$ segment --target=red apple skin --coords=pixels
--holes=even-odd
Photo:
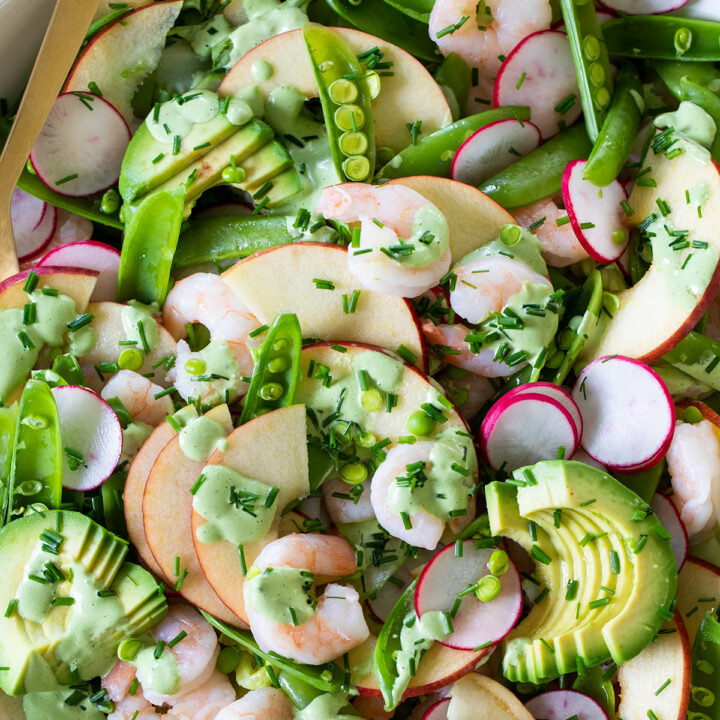
[[[59,274],[77,275],[97,277],[99,272],[87,269],[74,267],[52,266],[46,266],[44,267],[36,267],[20,271],[16,274],[11,276],[0,282],[0,295],[10,287],[26,280],[30,272],[34,272],[38,276],[47,276]]]

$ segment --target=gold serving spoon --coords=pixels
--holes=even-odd
[[[29,154],[55,100],[60,91],[99,4],[99,0],[56,0],[56,4],[46,33],[8,138],[0,158],[0,281],[18,272],[18,263],[10,214],[11,197]]]

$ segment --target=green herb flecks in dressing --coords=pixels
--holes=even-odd
[[[308,571],[285,567],[276,567],[260,571],[256,568],[250,568],[244,587],[244,598],[248,607],[261,614],[270,621],[287,625],[293,624],[300,625],[308,621],[315,614],[315,603],[310,593],[314,580],[314,575]]]
[[[204,58],[210,58],[213,47],[215,46],[230,34],[232,27],[221,12],[212,18],[201,26],[195,28],[190,41],[191,46],[194,52]]]
[[[179,434],[179,442],[181,450],[186,457],[201,462],[206,461],[213,452],[225,444],[225,431],[220,424],[208,417],[200,416],[184,425]]]
[[[46,295],[39,290],[29,294],[29,301],[36,304],[36,321],[32,326],[33,332],[46,344],[52,347],[59,347],[64,344],[68,331],[67,325],[78,316],[74,300],[68,296],[60,294],[56,296]]]
[[[716,124],[711,116],[703,109],[691,102],[682,101],[676,111],[661,114],[654,119],[654,126],[659,129],[673,128],[677,141],[672,147],[672,149],[682,147],[697,163],[704,164],[710,161],[710,154],[708,149],[713,143],[717,129]]]
[[[177,693],[181,686],[181,680],[177,660],[169,648],[165,647],[158,657],[155,657],[157,642],[149,638],[131,662],[139,670],[143,678],[143,687],[163,695],[171,695]]]
[[[153,431],[153,427],[145,423],[133,421],[122,431],[123,439],[121,459],[129,461],[133,459]]]
[[[23,709],[25,716],[25,720],[81,720],[104,720],[108,717],[86,698],[82,699],[77,705],[70,705],[65,701],[75,692],[68,687],[52,692],[33,692],[26,694],[23,698]]]
[[[199,541],[205,543],[228,541],[236,545],[251,542],[265,536],[269,530],[276,514],[277,504],[274,499],[270,507],[266,507],[272,487],[261,482],[246,477],[229,468],[219,465],[210,465],[203,469],[204,481],[200,486],[193,498],[193,509],[207,521],[197,529],[196,534]]]
[[[413,247],[413,251],[408,254],[399,254],[394,258],[399,264],[417,268],[425,268],[443,256],[447,252],[449,241],[449,230],[446,218],[438,208],[431,204],[425,204],[418,209],[413,220],[411,236],[393,244],[407,244]]]
[[[208,90],[193,90],[161,104],[158,110],[153,110],[147,117],[145,121],[148,129],[155,140],[162,143],[173,144],[175,136],[183,137],[190,133],[194,124],[208,122],[216,117],[220,111],[219,99],[217,94]]]
[[[94,348],[97,341],[97,332],[91,325],[87,325],[69,333],[69,343],[67,348],[68,352],[78,357],[81,357],[89,352]]]
[[[121,315],[121,321],[126,341],[135,341],[139,349],[143,349],[144,347],[139,327],[141,323],[144,333],[145,341],[150,352],[156,347],[159,337],[158,324],[154,317],[158,310],[157,306],[143,304],[135,300],[130,300],[123,308]]]
[[[33,340],[32,326],[23,325],[23,311],[19,309],[12,309],[0,311],[0,335],[3,339],[3,358],[0,364],[0,400],[5,401],[13,390],[23,382],[36,363],[41,346],[41,342],[37,334]],[[27,333],[35,347],[26,347],[17,335],[23,331]]]
[[[202,394],[203,400],[208,403],[212,404],[216,401],[226,401],[226,394],[230,400],[237,395],[237,387],[241,377],[240,368],[231,348],[225,340],[214,337],[206,347],[196,353],[192,353],[191,357],[201,359],[204,363],[206,368],[202,376],[197,378],[215,376],[208,380],[199,380],[195,383],[198,388],[198,394]]]
[[[56,563],[57,559],[54,555],[43,551],[39,545],[33,552],[26,564],[23,578],[17,589],[17,606],[16,611],[19,616],[27,620],[37,623],[43,623],[52,609],[52,601],[58,593],[58,583],[44,582],[31,579],[31,576],[45,580],[43,573],[46,563]]]
[[[349,704],[348,697],[343,693],[338,692],[334,693],[327,693],[320,695],[315,698],[306,706],[302,710],[296,709],[294,715],[294,720],[358,720],[358,715],[353,712],[349,714],[344,714],[339,711],[345,709],[352,710]]]

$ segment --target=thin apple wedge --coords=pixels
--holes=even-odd
[[[48,266],[24,271],[10,277],[0,283],[0,310],[23,308],[28,301],[28,296],[24,290],[29,273],[33,272],[38,276],[37,289],[45,287],[52,288],[73,299],[79,313],[85,312],[91,295],[95,287],[98,273],[94,271],[84,269]]]
[[[618,680],[620,688],[620,702],[617,715],[625,720],[645,720],[652,716],[650,711],[663,720],[685,720],[689,701],[692,671],[692,647],[680,612],[676,612],[674,620],[666,623],[655,640],[638,655],[619,667]]]
[[[684,621],[691,644],[694,642],[697,631],[704,616],[707,611],[716,611],[720,605],[720,567],[694,557],[688,557],[679,575],[677,595],[677,609]]]
[[[474,673],[466,676],[455,682],[451,691],[451,697],[447,713],[448,720],[534,720],[532,716],[515,694],[503,685],[491,678]]]
[[[381,91],[372,103],[377,147],[388,147],[398,152],[409,144],[410,138],[407,125],[420,121],[423,135],[437,131],[451,122],[451,112],[442,91],[422,64],[405,51],[381,39],[353,29],[345,28],[331,28],[359,54],[377,47],[383,54],[383,61],[392,63],[393,74],[381,78]],[[291,85],[299,89],[308,98],[318,97],[318,90],[302,32],[299,28],[268,39],[244,55],[230,71],[220,86],[219,92],[221,96],[233,95],[239,88],[256,85],[266,98],[276,88],[283,85]],[[259,82],[252,70],[260,62],[269,63],[274,70],[270,78]]]
[[[395,352],[402,345],[414,355],[416,366],[424,369],[425,359],[424,341],[415,314],[407,300],[362,289],[348,270],[346,249],[326,243],[296,243],[275,247],[256,254],[234,265],[223,274],[224,279],[261,322],[270,324],[279,313],[287,311],[297,314],[304,336],[327,340],[367,343]],[[347,312],[354,292],[360,290],[355,312]]]
[[[426,175],[408,177],[391,180],[389,184],[399,184],[414,190],[438,207],[447,219],[449,227],[449,241],[453,264],[467,254],[497,238],[503,226],[507,224],[515,224],[515,219],[499,204],[473,186],[445,178]]]
[[[249,478],[279,488],[274,507],[280,511],[291,501],[309,493],[305,406],[293,405],[262,415],[235,429],[227,438],[226,448],[215,450],[207,465],[223,465]],[[192,509],[192,537],[199,562],[208,582],[228,608],[236,615],[247,622],[243,597],[244,574],[238,548],[227,541],[205,543],[198,539],[197,530],[207,521]],[[280,531],[280,513],[278,512],[269,533],[261,540],[243,547],[246,566],[250,566],[264,545],[276,538]]]
[[[672,349],[699,320],[711,302],[720,284],[720,236],[717,232],[720,222],[720,176],[717,165],[712,161],[701,163],[694,160],[694,153],[684,152],[670,159],[662,152],[655,154],[651,149],[648,154],[649,161],[641,173],[647,184],[636,183],[628,203],[634,214],[627,221],[637,226],[654,214],[656,221],[653,230],[659,230],[652,239],[654,262],[639,282],[632,287],[617,294],[619,307],[607,322],[604,335],[598,343],[593,343],[582,359],[586,362],[606,355],[624,355],[650,363]],[[704,191],[701,204],[694,199],[699,187]],[[669,236],[664,228],[677,235]]]

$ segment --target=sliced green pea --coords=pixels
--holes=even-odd
[[[502,588],[500,580],[493,575],[487,575],[478,581],[474,594],[478,599],[484,602],[488,602],[496,598],[500,593]]]
[[[263,385],[260,390],[259,395],[263,400],[272,401],[278,400],[283,395],[283,388],[281,384],[276,382],[270,382]]]
[[[368,475],[367,467],[364,464],[357,462],[347,463],[341,467],[340,472],[341,478],[347,483],[355,485],[364,482]]]
[[[142,352],[135,348],[128,348],[122,351],[118,359],[118,363],[121,369],[136,371],[142,367],[144,360]]]
[[[334,115],[336,125],[343,131],[355,131],[361,129],[365,123],[365,113],[357,104],[345,104],[337,108]]]
[[[431,434],[434,430],[436,425],[435,420],[422,410],[418,410],[410,415],[407,422],[407,428],[410,433],[417,436],[426,436]]]
[[[343,162],[342,167],[343,172],[348,179],[354,181],[361,181],[366,179],[370,173],[370,164],[368,159],[364,156],[357,155],[349,157]]]
[[[361,397],[361,404],[364,409],[369,412],[376,412],[380,410],[384,407],[384,401],[382,393],[377,388],[370,388],[370,389],[363,391]]]
[[[364,155],[368,148],[368,139],[364,132],[345,132],[339,139],[339,146],[343,153],[349,156]]]
[[[202,375],[206,372],[207,368],[205,361],[200,358],[189,358],[185,364],[185,369],[188,374],[196,376]]]
[[[330,84],[328,88],[329,95],[332,101],[339,105],[348,103],[352,103],[357,99],[359,92],[357,85],[350,80],[343,78],[339,78]]]

